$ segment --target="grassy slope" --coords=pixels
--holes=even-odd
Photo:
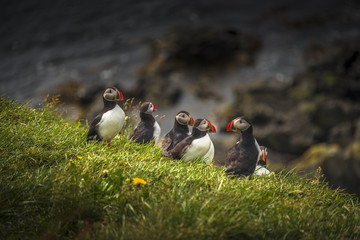
[[[225,176],[224,169],[206,166],[202,162],[185,163],[164,158],[158,148],[147,145],[141,146],[127,141],[125,136],[114,140],[111,149],[101,144],[85,142],[86,129],[78,123],[68,122],[55,115],[49,108],[33,109],[0,97],[0,239],[54,238],[101,239],[279,239],[344,239],[360,239],[360,204],[349,195],[340,191],[334,191],[316,180],[304,180],[291,173],[282,173],[268,177],[260,177],[252,179],[231,179]],[[126,178],[140,177],[147,181],[147,185],[135,185]]]

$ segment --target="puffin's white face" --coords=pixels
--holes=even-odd
[[[151,114],[157,111],[157,109],[155,105],[151,103],[149,103],[148,106],[148,108],[146,112],[144,113]]]
[[[206,131],[206,129],[208,126],[208,124],[206,120],[204,120],[206,119],[202,120],[200,124],[195,128],[199,129],[201,131]]]
[[[250,124],[244,119],[240,119],[234,122],[234,126],[241,131],[243,131],[247,130],[250,126]]]
[[[244,131],[248,129],[251,125],[251,124],[242,117],[240,117],[233,120],[228,124],[227,131],[231,131],[236,132],[237,130]]]
[[[193,126],[194,122],[193,118],[189,115],[183,112],[181,112],[177,114],[175,118],[178,123],[182,125],[188,125]]]
[[[107,88],[104,93],[103,96],[105,100],[110,101],[118,101],[123,100],[123,96],[122,93],[115,88],[114,87],[112,88]]]
[[[212,133],[215,133],[216,131],[215,127],[208,121],[205,119],[204,118],[196,128],[200,130],[200,131],[204,131]]]

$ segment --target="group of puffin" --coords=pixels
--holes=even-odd
[[[215,149],[208,133],[216,133],[216,129],[212,123],[206,119],[199,118],[194,121],[193,117],[186,111],[180,111],[175,117],[174,126],[164,137],[161,144],[163,155],[175,159],[181,159],[185,161],[192,161],[196,159],[202,159],[206,164],[210,164],[214,158]],[[227,151],[225,163],[226,174],[233,176],[243,176],[262,175],[270,173],[266,166],[267,149],[259,145],[253,135],[253,128],[249,121],[244,117],[238,117],[229,123],[226,130],[234,132],[241,131],[240,139]],[[125,113],[117,103],[124,99],[123,95],[116,87],[111,87],[106,89],[103,95],[104,106],[102,111],[98,114],[90,124],[87,136],[87,140],[94,140],[106,142],[110,148],[111,140],[121,131],[125,122]],[[160,141],[161,128],[155,119],[152,114],[158,110],[152,102],[145,102],[141,104],[139,111],[140,121],[134,128],[129,135],[128,139],[136,142],[140,144],[151,143],[158,144]],[[192,126],[191,132],[188,126]]]

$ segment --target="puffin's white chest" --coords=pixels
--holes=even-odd
[[[121,130],[124,124],[125,116],[125,114],[123,110],[117,105],[112,109],[104,113],[98,125],[98,130],[100,135],[103,139],[104,140],[110,140],[114,138]]]
[[[153,134],[154,144],[157,144],[158,143],[160,139],[161,129],[158,123],[155,120],[154,126],[154,130]]]
[[[256,166],[253,176],[254,175],[259,175],[257,176],[266,175],[270,174],[270,172],[266,167],[259,165]]]
[[[196,159],[201,159],[206,155],[210,148],[212,143],[210,138],[208,134],[205,135],[205,136],[198,139],[193,140],[192,144],[189,146],[182,158],[185,162],[190,161],[192,161]]]
[[[214,158],[215,149],[212,141],[210,141],[210,147],[208,151],[203,158],[206,164],[209,165],[210,165],[212,161]]]

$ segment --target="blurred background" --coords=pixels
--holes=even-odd
[[[31,106],[38,107],[48,94],[59,95],[67,118],[83,122],[90,121],[102,107],[102,93],[107,86],[116,86],[123,92],[125,99],[135,98],[135,101],[151,101],[158,107],[159,120],[164,135],[171,129],[176,113],[181,110],[188,110],[194,118],[208,118],[216,127],[219,132],[210,135],[216,147],[215,165],[223,165],[227,149],[238,140],[239,134],[225,132],[226,125],[232,119],[241,115],[247,116],[254,126],[254,134],[260,144],[269,148],[269,168],[274,171],[295,169],[299,174],[326,179],[333,188],[341,187],[360,196],[360,1],[331,0],[325,1],[307,0],[292,2],[284,0],[267,1],[263,0],[248,1],[230,0],[216,1],[158,0],[48,1],[43,0],[19,1],[2,1],[0,12],[2,20],[0,24],[0,94],[25,102],[31,101]]]

